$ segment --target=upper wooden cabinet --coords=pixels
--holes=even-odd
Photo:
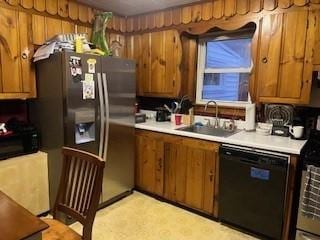
[[[257,78],[258,88],[258,100],[261,102],[287,103],[292,104],[308,104],[310,96],[312,82],[313,56],[313,52],[315,37],[315,17],[314,12],[302,11],[295,11],[279,14],[265,16],[262,20],[262,24],[260,38],[258,64],[258,74]]]
[[[25,13],[3,8],[0,8],[0,59],[1,63],[0,68],[0,99],[23,99],[36,97],[36,92],[35,71],[32,62],[32,58],[34,50],[32,43],[32,16]]]
[[[128,58],[136,59],[137,65],[137,95],[141,96],[164,97],[178,97],[180,93],[181,79],[180,67],[182,50],[181,52],[181,41],[178,32],[174,30],[155,32],[138,35],[132,35],[127,38],[127,54]]]

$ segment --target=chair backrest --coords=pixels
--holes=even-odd
[[[62,151],[63,157],[63,165],[59,188],[57,197],[53,211],[53,217],[57,218],[57,212],[61,212],[80,222],[83,226],[83,232],[82,236],[84,240],[91,240],[92,228],[93,223],[98,206],[102,187],[103,174],[105,163],[101,158],[93,154],[71,148],[63,147]]]

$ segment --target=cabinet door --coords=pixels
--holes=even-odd
[[[128,58],[136,59],[137,65],[137,95],[141,96],[162,97],[178,97],[181,89],[181,78],[180,67],[182,52],[182,47],[178,32],[173,30],[166,31],[154,32],[140,35],[135,35],[127,37],[127,54]]]
[[[283,16],[281,13],[276,15],[269,15],[264,17],[263,20],[261,32],[260,53],[259,78],[258,77],[259,85],[259,97],[276,97],[277,95],[278,75],[279,71],[280,59],[280,54],[282,34]]]
[[[212,215],[214,212],[214,207],[216,164],[218,147],[214,143],[210,143],[199,140],[190,140],[186,138],[181,138],[181,143],[165,143],[165,178],[164,197],[168,199],[198,210],[208,213]]]
[[[203,210],[208,213],[213,214],[214,201],[214,194],[215,174],[216,152],[200,149],[195,149],[189,148],[187,154],[186,194],[186,204],[194,208]]]
[[[165,59],[165,33],[166,32],[163,31],[159,32],[155,32],[151,33],[151,79],[148,80],[151,82],[151,86],[150,93],[159,94],[161,94],[165,89],[165,76],[166,72]]]
[[[260,59],[258,80],[259,80],[258,88],[259,100],[262,102],[273,102],[297,104],[305,104],[309,102],[311,88],[312,74],[312,54],[314,43],[315,28],[314,25],[314,17],[309,16],[309,11],[295,11],[281,14],[265,16],[262,21],[261,39],[260,46]]]
[[[32,20],[31,15],[21,12],[0,8],[0,60],[1,64],[0,69],[0,99],[31,98],[36,96],[35,81],[35,74],[34,67],[32,63],[32,58],[34,50],[32,43]]]
[[[180,87],[180,73],[179,68],[181,60],[181,44],[179,40],[179,36],[177,32],[173,30],[166,31],[156,32],[151,33],[151,78],[148,80],[151,81],[151,88],[146,91],[150,90],[150,94],[154,96],[171,97],[175,97],[179,95]]]
[[[143,96],[147,93],[151,92],[151,82],[149,81],[151,74],[151,61],[150,57],[151,37],[151,33],[147,33],[145,34],[128,36],[126,40],[127,44],[127,58],[136,60],[136,87],[138,96]]]
[[[35,66],[32,58],[34,54],[34,48],[32,36],[32,16],[23,12],[19,12],[19,27],[20,49],[21,76],[22,86],[22,92],[28,94],[28,98],[32,98],[36,97],[36,87]]]
[[[19,53],[20,49],[19,38],[18,15],[17,11],[9,10],[4,8],[0,8],[0,38],[1,42],[0,46],[1,58],[1,73],[2,91],[0,92],[7,93],[17,93],[22,92],[21,76],[20,67],[20,57]]]
[[[165,143],[164,157],[165,161],[164,164],[165,168],[164,173],[164,180],[165,184],[164,189],[164,197],[170,200],[183,204],[185,203],[186,193],[186,175],[187,167],[186,163],[187,155],[187,147],[183,145],[179,144],[171,143]]]
[[[148,135],[141,134],[136,136],[136,187],[142,190],[162,196],[163,194],[163,142],[159,141],[158,139]]]

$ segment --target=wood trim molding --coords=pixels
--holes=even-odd
[[[201,28],[205,28],[205,26],[217,26],[220,24],[224,24],[228,21],[243,21],[256,19],[257,20],[266,15],[282,13],[289,11],[316,9],[320,7],[320,2],[315,4],[315,1],[304,0],[305,4],[291,4],[290,6],[280,5],[270,11],[268,6],[266,10],[263,0],[261,0],[261,6],[256,6],[259,1],[255,0],[247,0],[248,5],[242,4],[237,4],[235,5],[241,9],[236,9],[236,12],[232,14],[225,14],[226,9],[222,8],[218,15],[215,15],[215,12],[219,6],[219,3],[223,4],[225,0],[212,0],[181,7],[181,6],[160,11],[127,17],[126,20],[126,24],[127,28],[126,33],[130,35],[140,33],[169,30],[173,28],[183,32],[187,32],[193,29]],[[271,0],[272,2],[276,0]]]
[[[60,5],[60,0],[40,0],[38,1],[33,1],[32,5],[23,5],[23,2],[18,1],[14,4],[13,2],[9,1],[0,1],[0,7],[23,12],[34,15],[38,15],[57,19],[72,22],[78,25],[88,27],[92,27],[94,16],[97,13],[102,12],[102,10],[94,8],[84,4],[81,4],[73,0],[63,0],[64,4]],[[114,16],[107,27],[109,32],[117,32],[122,33],[126,32],[126,18],[120,15],[114,14]],[[50,2],[50,5],[54,6],[54,11],[50,8],[46,7],[46,2]],[[44,2],[40,8],[36,3],[39,2]]]

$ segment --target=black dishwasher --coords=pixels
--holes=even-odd
[[[265,236],[272,239],[281,239],[283,225],[284,213],[285,195],[287,180],[287,171],[290,158],[288,155],[272,153],[248,148],[243,148],[227,145],[223,145],[220,149],[219,198],[219,217],[222,222],[228,223]]]

